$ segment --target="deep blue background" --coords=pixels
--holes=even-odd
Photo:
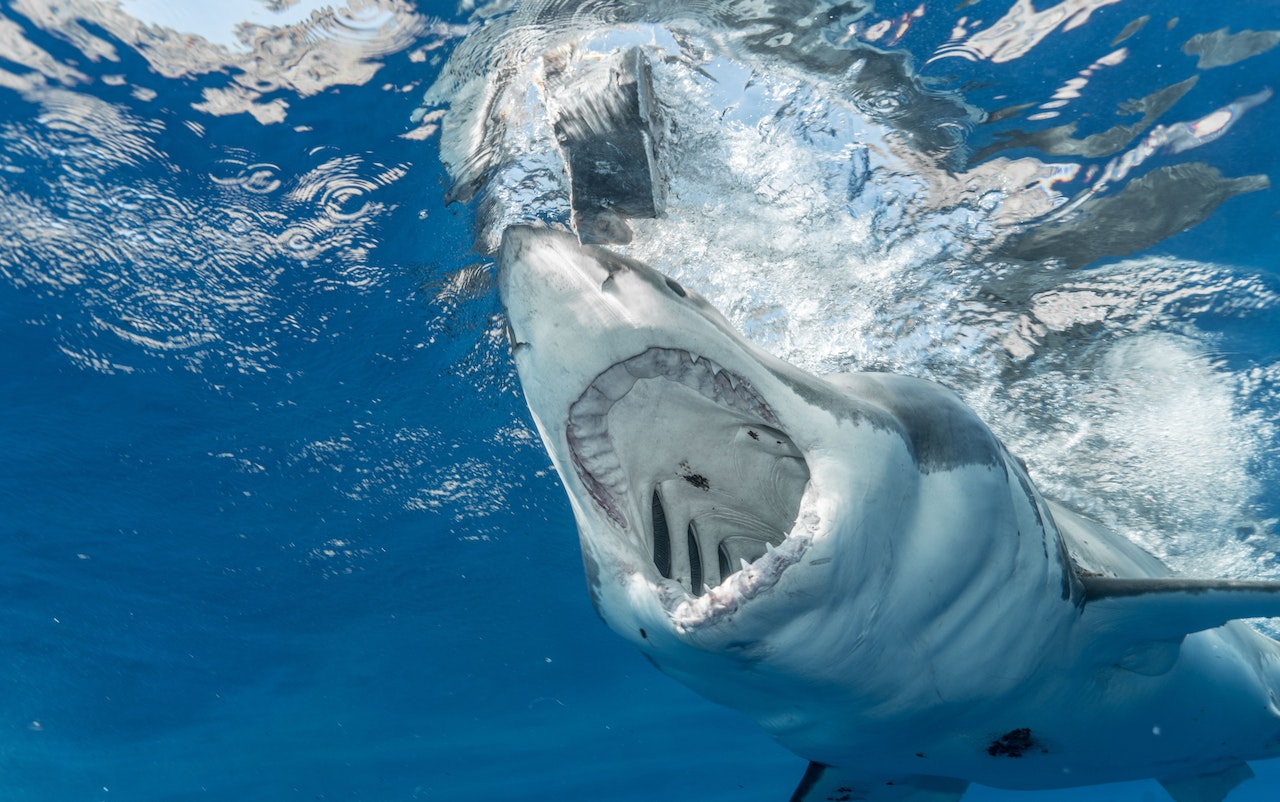
[[[126,168],[121,181],[153,179],[190,195],[216,195],[209,175],[229,152],[276,165],[287,181],[332,153],[409,166],[407,176],[377,192],[387,210],[372,229],[373,288],[316,290],[315,275],[288,261],[274,290],[272,370],[250,374],[212,358],[198,367],[120,341],[112,352],[136,369],[108,374],[76,367],[60,347],[84,337],[82,296],[0,281],[0,723],[0,800],[186,800],[786,799],[804,763],[775,746],[742,719],[695,696],[664,677],[607,631],[589,608],[568,507],[538,443],[509,434],[530,428],[502,343],[490,337],[499,310],[493,293],[440,300],[446,276],[483,260],[471,253],[472,210],[442,205],[445,178],[432,143],[399,139],[436,67],[410,61],[406,51],[389,55],[375,80],[290,100],[289,125],[262,126],[244,115],[216,118],[189,110],[203,88],[227,77],[154,81],[164,95],[143,107],[121,88],[96,83],[82,90],[164,122],[153,143],[165,162]],[[1188,256],[1234,260],[1265,270],[1277,247],[1275,191],[1235,200],[1208,224],[1167,243]],[[1246,120],[1237,173],[1274,168],[1273,148],[1256,145],[1278,127],[1274,102]],[[120,42],[123,64],[86,62],[67,44],[29,25],[25,36],[94,76],[149,69]],[[1062,800],[1159,800],[1158,788],[1149,783],[1037,795]],[[32,194],[47,193],[61,156],[46,152],[8,182]],[[0,120],[35,125],[41,110],[17,92],[0,88]],[[1280,784],[1274,773],[1238,799],[1269,799]],[[1200,86],[1206,98],[1231,98],[1257,87]],[[416,82],[416,92],[387,92],[381,84]],[[194,117],[206,128],[199,137],[181,123]]]

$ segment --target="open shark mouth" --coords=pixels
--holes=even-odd
[[[775,413],[747,379],[684,349],[654,347],[611,366],[596,377],[569,408],[567,438],[573,468],[595,505],[620,529],[630,531],[629,542],[643,551],[658,575],[662,601],[677,623],[692,624],[726,613],[776,583],[784,569],[798,560],[812,538],[798,536],[796,522],[810,475],[804,456],[780,427]]]
[[[609,436],[607,416],[614,404],[630,392],[639,379],[662,378],[676,382],[697,392],[705,398],[725,408],[755,416],[768,423],[777,424],[776,416],[745,379],[720,367],[705,357],[697,356],[685,350],[652,347],[644,352],[614,365],[597,376],[570,408],[567,429],[567,438],[575,470],[593,499],[617,525],[627,529],[627,522],[617,505],[617,499],[625,494],[628,478]]]

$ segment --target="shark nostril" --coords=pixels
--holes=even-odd
[[[528,346],[528,342],[522,342],[518,339],[509,319],[504,322],[504,331],[510,347],[513,353],[523,348]]]

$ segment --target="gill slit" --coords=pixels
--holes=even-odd
[[[653,561],[660,574],[663,578],[670,579],[672,560],[670,535],[665,511],[658,490],[655,488],[652,494],[651,506],[653,522]]]

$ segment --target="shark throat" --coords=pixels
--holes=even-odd
[[[775,583],[783,570],[798,559],[809,539],[795,537],[796,521],[810,476],[805,456],[782,429],[776,415],[750,381],[707,358],[682,349],[652,347],[599,373],[570,407],[566,435],[574,470],[593,502],[619,530],[618,536],[646,559],[668,610],[679,620],[703,620],[730,609]]]

